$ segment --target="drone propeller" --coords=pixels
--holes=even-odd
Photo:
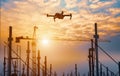
[[[47,17],[54,17],[54,15],[52,15],[46,14]]]
[[[70,21],[72,18],[72,14],[70,12]]]
[[[47,13],[47,18],[49,16]]]

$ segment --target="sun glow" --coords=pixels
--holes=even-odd
[[[42,42],[43,45],[48,45],[49,44],[49,40],[47,39],[43,39]]]

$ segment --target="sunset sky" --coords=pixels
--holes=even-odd
[[[3,71],[3,52],[4,41],[6,41],[7,43],[8,37],[9,26],[13,26],[13,49],[17,50],[16,49],[16,45],[21,45],[22,49],[23,56],[22,57],[26,58],[26,46],[27,42],[22,40],[20,44],[15,43],[15,37],[22,36],[26,37],[27,36],[32,37],[33,33],[33,27],[36,26],[38,27],[37,31],[37,47],[41,52],[42,64],[44,60],[44,56],[48,56],[48,65],[52,63],[53,65],[53,70],[58,72],[59,73],[65,72],[67,73],[73,71],[74,71],[74,64],[78,64],[78,69],[81,74],[89,72],[88,71],[88,50],[90,47],[90,41],[86,42],[82,41],[83,42],[73,41],[55,41],[51,39],[54,38],[62,38],[69,39],[67,38],[74,39],[92,39],[94,34],[94,24],[97,23],[98,25],[99,40],[108,40],[112,41],[110,43],[106,42],[100,42],[99,45],[108,53],[118,62],[120,61],[120,0],[1,0],[0,3],[0,73],[4,72]],[[114,62],[101,51],[99,49],[99,55],[100,61],[104,63],[103,64],[107,66],[116,73],[118,72],[117,66]],[[54,15],[57,12],[61,13],[61,11],[64,11],[64,14],[68,14],[72,13],[72,17],[71,21],[70,18],[66,17],[62,20],[57,18],[55,23],[52,17],[50,18],[45,15],[48,14]],[[44,41],[44,39],[48,40],[48,42],[46,41],[42,42],[42,38]]]

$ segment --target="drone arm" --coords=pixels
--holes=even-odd
[[[54,15],[51,15],[47,14],[47,17],[54,17]]]
[[[72,18],[72,14],[68,14],[70,15],[63,15],[66,16],[70,16],[70,20]]]
[[[63,15],[66,16],[71,16],[69,15]]]

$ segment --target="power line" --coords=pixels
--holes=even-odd
[[[15,53],[19,58],[26,65],[28,64],[12,49],[13,53]],[[40,64],[41,66],[39,68],[43,70],[44,68],[41,68],[44,67],[44,65]],[[32,68],[28,67],[32,72],[36,72]],[[31,61],[33,61],[33,59],[30,58]],[[47,74],[50,74],[48,73],[48,69],[47,69]],[[34,63],[34,64],[39,65],[37,63]],[[6,42],[4,42],[7,45],[7,43]],[[51,74],[53,75],[53,72]],[[41,67],[41,66],[43,66]]]
[[[12,52],[15,53],[24,64],[27,65],[27,63],[15,52],[12,48]],[[29,69],[33,72],[35,71],[31,70],[33,69],[29,67]],[[5,41],[4,43],[7,45],[7,43]]]
[[[98,49],[102,49],[100,50],[104,53],[111,59],[118,65],[118,62],[111,56],[99,45],[96,46],[100,48]],[[93,41],[95,45],[96,45],[94,41]]]
[[[120,73],[118,71],[116,74],[109,69],[107,70],[113,73],[114,73],[115,76],[116,76]],[[99,60],[98,63],[99,63],[105,68],[107,68],[107,66],[103,65]],[[96,59],[95,56],[94,58]],[[95,66],[96,66],[96,65],[95,64]]]
[[[108,67],[104,65],[99,61],[100,64],[105,68],[106,68]],[[108,71],[114,73],[115,74],[114,72],[109,69],[108,70]],[[114,75],[116,76],[118,75]]]
[[[98,46],[101,50],[103,52],[110,58],[118,65],[118,62],[111,56],[102,48],[99,46]]]
[[[45,66],[41,64],[39,65],[43,66],[39,68],[43,70],[45,69],[43,68],[41,68]],[[34,59],[30,58],[31,61]],[[37,65],[39,64],[35,63],[33,63]],[[53,74],[53,72],[51,72],[52,76]],[[49,71],[47,68],[47,72]],[[46,73],[48,74],[50,73],[48,73]]]
[[[101,47],[99,46],[101,45],[97,45],[98,48],[102,50],[101,51],[107,55],[112,61],[113,59],[113,63],[114,61],[118,66],[118,62],[111,56]],[[115,75],[116,76],[120,73],[119,72]],[[107,67],[105,66],[104,66],[105,68]],[[94,43],[95,45],[95,42]],[[110,70],[109,69],[109,71],[110,71]]]
[[[111,56],[102,48],[98,45],[96,46],[99,47],[101,50],[103,52],[111,59],[118,65],[118,62]],[[12,50],[20,59],[26,66],[28,64],[15,52],[12,48]],[[35,71],[33,69],[29,67],[29,69],[31,69],[33,73]],[[45,66],[41,64],[39,64],[42,66]],[[41,66],[40,69],[43,69]],[[7,45],[6,41],[5,44]],[[34,61],[31,59],[30,59],[30,60]],[[46,70],[48,71],[48,69]],[[66,40],[66,39],[65,38],[65,40]],[[74,41],[74,40],[73,39],[73,41]],[[95,45],[95,42],[94,43]],[[34,62],[34,64],[35,64],[35,63]],[[36,64],[37,64],[37,63],[36,62]],[[48,74],[49,74],[50,73],[48,73]],[[53,73],[52,72],[52,74],[53,74]]]

